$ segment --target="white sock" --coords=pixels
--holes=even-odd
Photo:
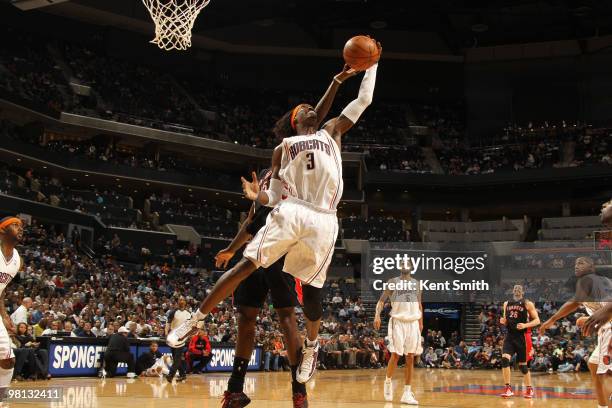
[[[318,341],[318,338],[312,341],[307,338],[306,339],[306,346],[309,347],[315,347]]]
[[[388,382],[392,382],[392,378],[386,377],[385,381]]]
[[[10,386],[13,374],[13,368],[9,369],[0,368],[0,402],[4,400],[7,391],[9,386]]]
[[[206,316],[206,314],[202,313],[199,308],[198,308],[194,315],[193,315],[195,319],[199,321],[199,320],[203,320]]]
[[[598,405],[598,408],[607,408],[607,405]]]
[[[411,392],[411,385],[405,385],[404,389],[406,393],[407,392]]]

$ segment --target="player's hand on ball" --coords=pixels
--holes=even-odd
[[[234,252],[230,251],[227,247],[217,253],[215,257],[215,265],[217,268],[221,268],[226,269],[229,262],[233,257],[234,256]]]
[[[243,191],[246,198],[252,201],[256,201],[259,193],[259,185],[256,173],[252,171],[252,181],[248,181],[243,177],[241,177]]]
[[[338,74],[334,76],[334,79],[340,82],[341,83],[345,81],[347,79],[351,77],[356,75],[358,72],[347,64],[345,64],[342,71]]]
[[[381,326],[381,320],[379,316],[376,316],[374,319],[373,326],[375,330],[379,330]]]

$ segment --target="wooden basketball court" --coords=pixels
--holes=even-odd
[[[533,400],[526,400],[520,396],[505,400],[497,395],[503,391],[500,385],[502,379],[500,370],[475,371],[434,369],[416,369],[413,384],[416,396],[421,407],[467,407],[474,408],[487,407],[533,407],[576,408],[597,406],[590,387],[590,377],[587,373],[575,374],[534,374],[534,384],[537,397]],[[102,380],[95,378],[78,378],[56,379],[46,382],[30,382],[14,383],[13,388],[63,387],[63,398],[61,402],[38,402],[8,403],[8,407],[93,408],[183,408],[220,407],[222,395],[226,388],[229,374],[216,374],[191,375],[185,383],[171,384],[156,378],[133,379],[117,378]],[[384,408],[401,407],[399,401],[403,387],[403,370],[397,370],[394,382],[394,403],[386,403],[383,398],[384,370],[357,370],[319,371],[308,387],[310,406],[322,408],[348,406],[363,408],[370,407]],[[244,389],[252,399],[251,407],[292,407],[288,372],[264,373],[248,373]],[[514,372],[512,379],[516,394],[522,376]]]

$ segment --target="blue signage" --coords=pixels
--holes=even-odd
[[[428,303],[424,305],[424,317],[440,317],[450,319],[460,319],[460,305],[453,303]]]
[[[101,365],[106,346],[95,340],[90,343],[81,341],[71,342],[66,338],[61,341],[50,340],[49,345],[49,373],[53,376],[96,376]],[[213,345],[211,350],[212,358],[207,367],[209,371],[232,371],[235,352],[232,345],[218,346]],[[261,347],[255,347],[248,365],[249,370],[259,370],[262,359],[262,352]],[[143,343],[131,344],[130,349],[136,360],[141,354],[149,350],[149,342],[143,341]],[[121,375],[126,373],[128,366],[124,363],[119,363],[116,374]],[[159,351],[164,354],[171,354],[171,349],[165,345],[159,345]]]

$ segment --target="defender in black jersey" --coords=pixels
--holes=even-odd
[[[244,380],[255,340],[255,329],[257,316],[269,294],[273,307],[277,313],[286,344],[288,358],[292,373],[292,385],[294,406],[303,407],[307,406],[307,395],[305,386],[296,380],[300,340],[294,308],[300,304],[301,296],[301,284],[295,278],[282,270],[284,257],[265,270],[260,268],[239,284],[234,294],[234,303],[238,308],[239,318],[235,357],[233,370],[224,397],[223,408],[245,407],[251,400],[243,392]],[[265,225],[266,219],[272,208],[253,203],[248,216],[230,245],[215,256],[216,266],[225,268],[235,253]],[[265,189],[272,173],[268,169],[261,171],[260,178],[261,187]]]
[[[500,395],[506,399],[514,395],[510,383],[511,372],[510,367],[510,359],[516,354],[520,370],[524,374],[526,389],[523,395],[526,398],[533,398],[534,394],[531,384],[531,375],[527,364],[531,357],[531,328],[540,324],[539,316],[535,307],[531,301],[524,299],[524,291],[522,285],[515,285],[513,289],[513,300],[505,302],[503,306],[503,316],[500,320],[501,324],[506,325],[507,329],[507,333],[503,343],[502,360],[502,369],[505,385],[505,391]]]
[[[574,273],[577,279],[574,297],[563,304],[556,313],[543,323],[539,329],[541,335],[560,319],[574,312],[580,307],[585,307],[588,314],[593,314],[607,307],[612,300],[612,283],[607,277],[598,275],[596,272],[594,259],[587,257],[578,257],[575,262]],[[588,366],[591,373],[593,384],[599,407],[607,407],[611,395],[603,390],[609,387],[605,384],[610,382],[611,369],[610,355],[612,355],[612,332],[610,320],[606,323],[600,326],[597,331],[597,345],[588,360]],[[588,318],[579,318],[576,323],[578,327],[582,326]]]

